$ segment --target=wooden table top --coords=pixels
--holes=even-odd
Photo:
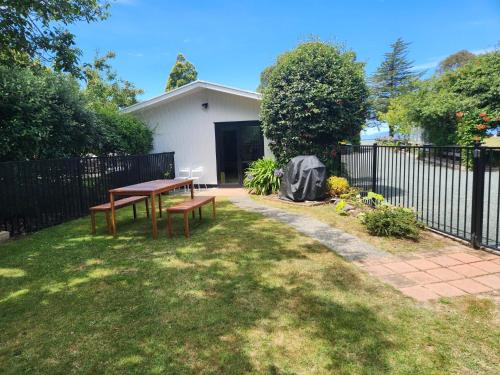
[[[124,194],[133,193],[145,193],[143,194],[153,193],[158,191],[162,191],[184,186],[188,185],[194,180],[188,179],[179,180],[167,179],[162,179],[158,180],[154,180],[136,184],[109,190],[110,193]]]

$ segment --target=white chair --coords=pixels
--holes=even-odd
[[[190,178],[193,180],[193,184],[197,184],[198,186],[198,190],[201,190],[199,181],[200,179],[203,175],[203,167],[200,166],[191,170],[191,174]],[[205,182],[205,189],[207,189],[207,186]]]
[[[191,169],[189,168],[179,168],[179,172],[177,176],[173,179],[176,180],[185,180],[190,178],[191,176]],[[185,186],[183,187],[184,191],[186,191],[187,187]]]

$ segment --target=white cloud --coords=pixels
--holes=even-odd
[[[430,62],[416,65],[411,69],[415,71],[420,71],[428,69],[435,69],[441,60],[436,60]]]

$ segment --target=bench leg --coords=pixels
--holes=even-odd
[[[215,203],[215,199],[212,200],[212,205],[213,217],[215,220],[216,216],[216,210]]]
[[[199,217],[200,222],[202,218],[202,207],[200,207],[198,208],[199,216]]]
[[[172,219],[171,214],[170,212],[167,212],[167,224],[168,234],[171,239],[173,235],[172,223]]]
[[[145,200],[145,205],[147,218],[149,218],[150,214],[149,213],[149,200],[147,197]]]
[[[92,210],[90,214],[91,218],[91,228],[92,234],[96,234],[96,229],[95,212],[93,211]]]
[[[136,204],[133,204],[133,216],[134,222],[137,218]]]
[[[184,236],[187,238],[189,238],[189,222],[188,213],[186,210],[183,214],[184,228]],[[194,211],[193,212],[194,214]]]
[[[107,229],[109,234],[113,234],[111,218],[110,217],[110,212],[108,211],[105,212],[106,217]]]

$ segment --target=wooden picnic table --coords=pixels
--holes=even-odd
[[[156,216],[156,206],[155,204],[156,196],[159,195],[159,201],[160,217],[161,215],[161,194],[181,187],[190,186],[191,198],[194,198],[194,187],[192,179],[175,180],[169,179],[163,179],[159,180],[155,180],[132,185],[109,190],[111,209],[111,228],[113,235],[116,235],[115,199],[118,196],[150,196],[151,213],[152,229],[153,239],[157,239],[158,235],[158,232]]]

